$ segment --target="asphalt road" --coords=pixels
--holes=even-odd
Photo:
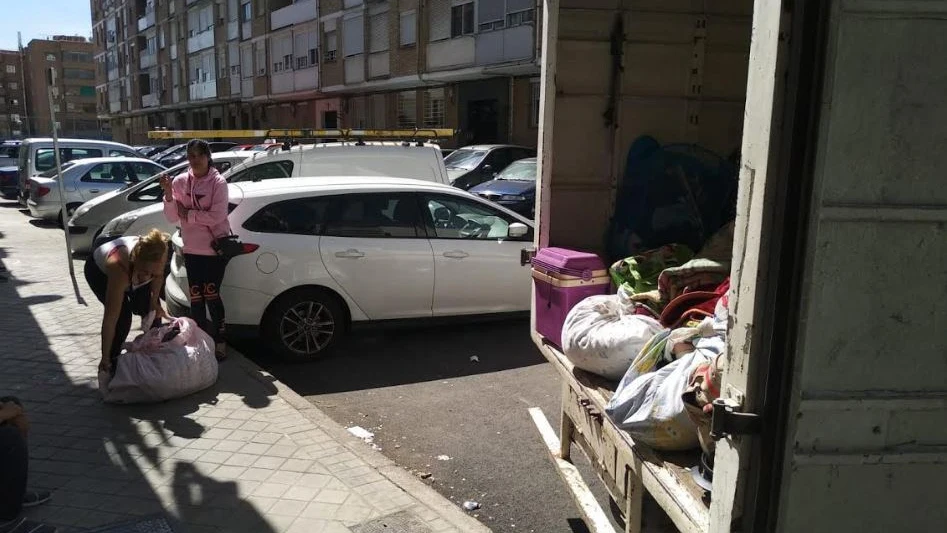
[[[556,429],[559,421],[560,379],[529,339],[527,321],[430,328],[357,332],[334,356],[305,364],[285,364],[270,358],[260,345],[249,341],[235,346],[345,427],[360,426],[375,434],[374,442],[384,454],[409,471],[432,474],[428,481],[437,491],[459,504],[471,499],[483,507],[472,514],[496,532],[574,533],[587,531],[567,490],[556,473],[526,409],[540,406]],[[604,506],[610,502],[600,482],[584,467],[584,473]],[[581,465],[585,457],[577,450],[573,456]]]

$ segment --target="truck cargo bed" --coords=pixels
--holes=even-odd
[[[689,452],[659,452],[647,446],[634,442],[628,433],[618,428],[605,413],[605,407],[615,390],[617,383],[574,367],[561,351],[539,334],[534,333],[534,340],[543,354],[554,366],[563,378],[563,386],[561,443],[560,458],[568,460],[570,446],[573,441],[584,451],[593,467],[618,505],[626,522],[626,532],[640,532],[642,489],[646,490],[665,511],[681,532],[707,532],[709,523],[709,498],[705,498],[706,491],[693,480],[690,469],[699,463],[699,449]]]

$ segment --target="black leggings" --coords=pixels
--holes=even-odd
[[[219,256],[209,256],[189,254],[184,254],[184,260],[188,278],[190,302],[190,316],[197,324],[217,342],[223,341],[224,325],[224,306],[219,294],[219,289],[223,279],[227,261]],[[209,311],[210,318],[209,322],[207,316]]]
[[[18,428],[8,423],[1,423],[0,428],[0,522],[6,522],[16,519],[21,511],[26,489],[28,474],[28,451],[26,439]],[[0,399],[0,402],[10,401],[19,404],[17,400],[8,397]]]
[[[150,283],[138,288],[124,293],[120,314],[115,327],[115,335],[109,352],[112,372],[114,373],[118,357],[131,329],[132,315],[145,316],[150,312],[151,303],[150,298]],[[99,301],[105,304],[108,281],[108,277],[96,264],[91,257],[86,262],[84,268],[85,277],[91,289]]]

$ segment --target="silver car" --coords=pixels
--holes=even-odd
[[[163,166],[144,158],[120,157],[100,157],[70,161],[69,166],[63,165],[62,174],[62,184],[65,195],[65,202],[61,198],[59,185],[55,172],[47,172],[29,179],[29,195],[27,204],[33,217],[49,220],[59,220],[63,202],[69,215],[82,204],[101,195],[141,181],[163,170]]]
[[[187,162],[182,162],[162,172],[141,181],[102,195],[81,205],[73,214],[68,223],[73,251],[77,253],[90,253],[96,239],[101,233],[104,226],[114,218],[128,212],[160,202],[162,194],[158,179],[163,174],[176,175],[186,170]],[[252,156],[254,152],[222,152],[213,154],[213,166],[222,173]]]

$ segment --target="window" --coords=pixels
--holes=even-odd
[[[18,84],[15,82],[9,82],[8,85],[9,89],[13,90],[17,90],[18,88]]]
[[[451,10],[451,38],[466,35],[474,34],[474,2],[467,3],[453,6]]]
[[[337,32],[334,30],[325,32],[326,43],[325,48],[325,61],[330,62],[335,61],[337,56]]]
[[[134,158],[142,157],[138,153],[121,149],[110,149],[108,153],[108,157],[136,157]]]
[[[93,70],[78,69],[64,68],[63,71],[63,77],[66,79],[94,79],[95,75]]]
[[[276,202],[263,208],[247,220],[243,226],[247,230],[260,233],[296,234],[305,235],[318,235],[322,233],[327,209],[330,202],[329,198],[315,197]]]
[[[274,74],[288,70],[292,70],[293,46],[291,35],[285,35],[283,36],[275,37],[271,39],[271,48],[272,72]]]
[[[386,12],[371,16],[369,19],[370,38],[369,47],[369,52],[374,53],[383,52],[389,50],[389,14],[386,10]]]
[[[415,10],[414,11],[400,13],[399,42],[400,46],[408,46],[416,44],[416,32],[417,18]]]
[[[247,2],[241,5],[241,20],[244,22],[249,22],[252,20],[253,16],[252,10],[252,6],[251,2],[247,1]]]
[[[417,94],[414,90],[401,92],[397,94],[397,128],[415,128],[417,124]]]
[[[431,128],[439,128],[444,127],[446,115],[445,108],[445,92],[444,88],[438,88],[425,91],[424,109],[424,127]]]
[[[53,54],[46,54],[46,60],[51,62],[55,62],[56,60],[56,56]]]
[[[257,76],[266,76],[266,50],[264,41],[260,41],[254,46],[256,47],[255,52],[256,58]]]
[[[6,65],[6,73],[11,74],[16,72],[16,66],[14,65],[8,65],[10,64]]]
[[[451,34],[451,9],[450,0],[430,0],[429,5],[429,40],[432,42],[450,38]]]
[[[67,52],[69,51],[63,53],[63,62],[82,63],[89,63],[93,62],[93,56],[91,53],[83,52]]]
[[[237,65],[238,69],[242,72],[243,79],[247,79],[252,78],[254,74],[253,63],[253,51],[251,46],[241,47],[240,54],[240,65]]]
[[[318,56],[316,39],[318,34],[314,30],[297,33],[294,37],[294,53],[296,64],[296,69],[303,69],[316,66]]]
[[[363,17],[357,16],[343,21],[343,49],[345,57],[350,57],[364,53],[364,24]]]
[[[507,14],[506,20],[506,24],[508,27],[512,27],[530,23],[534,21],[535,11],[533,8],[525,10],[519,11]]]
[[[502,29],[504,28],[504,20],[496,20],[498,21],[493,21],[479,24],[478,29],[479,32],[487,32]]]
[[[514,160],[513,150],[509,148],[498,148],[491,151],[484,160],[484,167],[489,166],[493,172],[500,172]]]
[[[238,0],[228,0],[228,21],[234,22],[238,20],[240,13]]]
[[[354,238],[406,238],[427,237],[421,226],[421,219],[415,196],[408,194],[354,194],[337,197],[330,207],[324,234],[330,236]]]
[[[539,123],[540,113],[540,102],[541,88],[540,81],[536,80],[537,81],[531,81],[531,100],[530,119],[530,123],[533,128],[537,128]]]
[[[293,162],[284,160],[260,164],[245,169],[234,174],[228,181],[232,183],[251,181],[255,182],[272,179],[277,179],[291,177],[294,166]]]
[[[123,184],[130,182],[138,181],[137,177],[130,175],[124,163],[101,163],[94,166],[86,175],[81,178],[81,182],[87,182],[113,184]]]
[[[131,162],[127,164],[131,172],[137,179],[136,181],[140,181],[148,178],[163,170],[162,167],[155,164],[142,162]]]
[[[438,195],[425,198],[426,216],[435,233],[434,238],[441,239],[466,239],[489,240],[508,239],[508,232],[510,224],[517,221],[483,203],[472,200],[448,195]],[[528,234],[516,240],[531,241],[532,235]]]

